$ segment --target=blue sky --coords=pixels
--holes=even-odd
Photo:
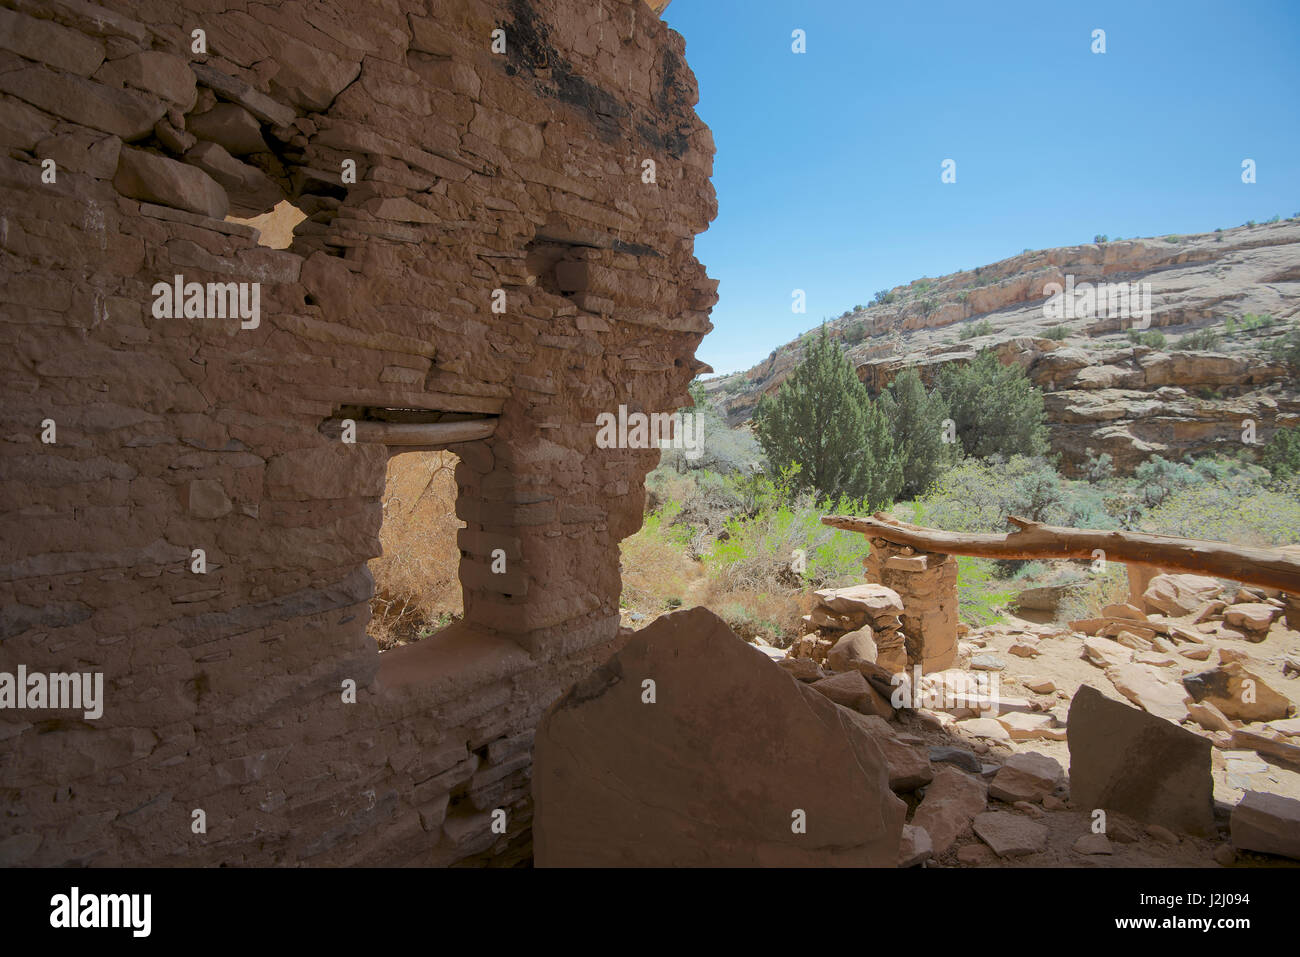
[[[702,93],[696,110],[714,132],[719,218],[696,240],[696,254],[720,284],[714,327],[696,353],[721,373],[750,367],[783,342],[894,285],[996,261],[1024,249],[1090,242],[1096,233],[1127,237],[1208,231],[1300,212],[1300,0],[1067,2],[868,2],[856,0],[673,0],[663,17],[682,36]],[[1240,163],[1248,157],[1257,163],[1257,183],[1242,184]],[[791,313],[791,293],[806,290],[807,314]],[[940,183],[941,162],[956,161],[956,183]],[[1106,30],[1106,53],[1091,53],[1093,29]],[[805,30],[807,53],[791,52],[791,32]]]

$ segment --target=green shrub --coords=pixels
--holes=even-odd
[[[1166,338],[1163,333],[1157,330],[1142,331],[1130,329],[1126,334],[1129,341],[1135,344],[1155,349],[1162,349],[1166,344]]]
[[[948,365],[940,375],[937,390],[947,404],[965,454],[982,458],[994,455],[1039,455],[1047,450],[1047,433],[1042,392],[1035,388],[1019,365],[1002,365],[992,351],[984,350],[969,364],[962,366]]]
[[[977,337],[993,334],[993,328],[989,320],[985,319],[977,323],[965,326],[959,333],[959,340],[964,341]]]
[[[1070,330],[1065,325],[1057,325],[1047,330],[1044,334],[1045,337],[1053,340],[1060,341],[1065,339],[1070,335]]]
[[[1300,428],[1280,428],[1273,435],[1260,453],[1259,461],[1262,466],[1268,470],[1275,479],[1286,479],[1300,474]]]
[[[1213,328],[1204,328],[1182,336],[1178,339],[1178,347],[1183,350],[1196,351],[1210,351],[1217,347],[1221,340],[1221,335],[1219,331]]]

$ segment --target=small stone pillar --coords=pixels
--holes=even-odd
[[[909,667],[919,665],[924,673],[945,670],[957,663],[957,564],[951,555],[918,551],[908,546],[900,546],[881,539],[872,539],[870,553],[864,563],[868,580],[882,584],[897,592],[904,604],[901,620]]]

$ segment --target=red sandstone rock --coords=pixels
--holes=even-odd
[[[636,634],[610,661],[582,680],[548,711],[536,734],[534,779],[536,862],[541,866],[612,866],[897,865],[905,807],[889,790],[887,761],[872,737],[834,703],[778,671],[705,608],[666,615]],[[806,821],[806,833],[791,828],[798,820]],[[654,701],[649,703],[647,681],[653,682]]]

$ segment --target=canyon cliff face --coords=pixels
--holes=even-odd
[[[620,646],[618,541],[641,525],[645,475],[658,450],[597,448],[598,414],[682,407],[716,290],[693,254],[693,239],[715,215],[711,136],[692,110],[698,96],[681,41],[642,0],[403,0],[379,5],[297,1],[272,6],[141,0],[6,0],[0,11],[0,248],[4,415],[0,671],[103,673],[104,715],[91,721],[78,712],[2,710],[0,864],[442,864],[470,860],[520,861],[530,854],[530,742],[541,713],[568,685]],[[376,441],[342,442],[330,424],[394,419],[493,422],[491,438],[449,446],[456,454],[465,619],[434,639],[382,655],[366,634],[386,463],[394,449]],[[163,303],[177,284],[236,283],[256,315]],[[256,216],[287,200],[307,215],[284,250],[259,245],[258,231],[225,218]]]
[[[929,383],[946,363],[967,363],[983,348],[994,348],[1003,362],[1018,362],[1044,393],[1053,451],[1061,454],[1063,469],[1076,474],[1091,453],[1109,453],[1122,473],[1154,455],[1174,459],[1240,447],[1244,421],[1254,421],[1259,441],[1266,441],[1275,428],[1300,425],[1300,390],[1291,371],[1268,355],[1267,347],[1300,308],[1300,221],[1288,221],[1201,235],[1111,242],[1028,252],[986,267],[895,288],[893,300],[829,322],[831,333],[848,341],[848,353],[873,395],[881,391],[903,368],[916,367]],[[1150,283],[1151,307],[1145,330],[1164,333],[1168,343],[1159,350],[1129,342],[1125,332],[1143,321],[1097,314],[1075,318],[1045,314],[1047,283],[1065,285],[1070,277],[1075,285]],[[708,381],[706,388],[723,402],[732,425],[748,420],[762,395],[774,393],[800,360],[803,348],[795,341],[747,372]],[[1268,327],[1227,336],[1211,351],[1179,348],[1179,336],[1249,314],[1268,315],[1279,321]],[[987,320],[988,332],[961,341],[959,331]]]

